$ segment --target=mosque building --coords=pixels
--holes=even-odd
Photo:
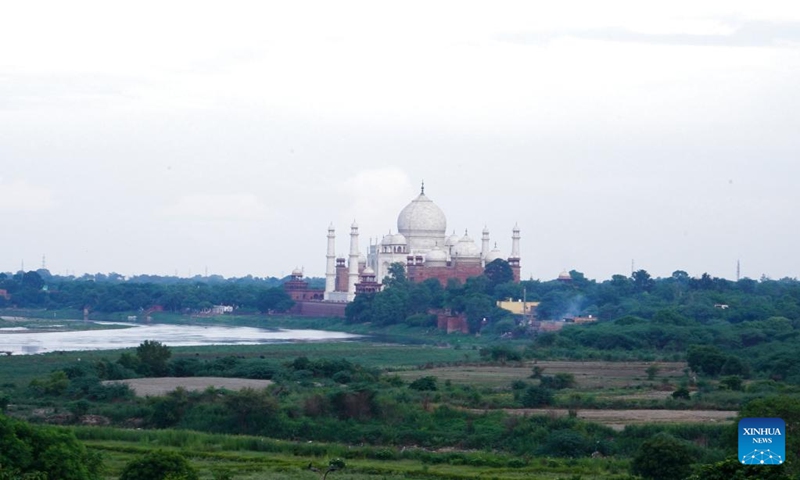
[[[510,265],[516,282],[520,281],[520,231],[518,226],[513,226],[511,250],[509,257],[504,257],[496,245],[490,250],[490,237],[488,227],[483,229],[479,247],[466,231],[463,236],[455,234],[447,235],[447,221],[444,212],[425,195],[423,184],[419,195],[400,212],[397,221],[397,233],[388,233],[379,242],[371,240],[365,256],[359,248],[359,227],[355,222],[351,225],[349,254],[347,259],[335,256],[335,229],[332,224],[328,227],[325,285],[323,297],[326,302],[351,302],[357,293],[379,291],[382,286],[378,282],[388,275],[390,264],[403,263],[410,281],[419,282],[432,278],[437,279],[444,286],[452,277],[463,283],[467,278],[481,275],[486,265],[497,259],[506,259]]]

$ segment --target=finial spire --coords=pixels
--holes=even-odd
[[[424,188],[425,188],[424,184],[424,180],[422,180],[421,185],[421,194],[424,194]]]

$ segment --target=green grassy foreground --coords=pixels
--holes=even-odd
[[[436,452],[419,449],[405,449],[362,447],[310,442],[286,442],[251,436],[213,435],[178,430],[144,431],[103,428],[73,427],[72,431],[92,450],[101,452],[106,469],[106,478],[116,478],[125,464],[137,456],[155,449],[176,451],[187,457],[200,472],[202,478],[217,478],[258,479],[263,478],[308,479],[319,477],[307,468],[309,464],[322,468],[330,458],[343,458],[348,466],[343,470],[332,473],[329,478],[358,479],[409,478],[432,479],[507,479],[532,478],[536,479],[605,478],[627,478],[628,461],[610,458],[584,459],[526,458],[487,452]]]

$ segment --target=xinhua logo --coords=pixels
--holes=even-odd
[[[779,418],[745,418],[739,421],[738,452],[739,460],[742,464],[753,465],[778,465],[784,463],[786,439],[785,422]]]

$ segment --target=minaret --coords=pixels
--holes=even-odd
[[[359,271],[358,273],[359,263],[358,236],[358,226],[355,220],[351,226],[350,241],[350,249],[348,267],[349,267],[348,278],[348,283],[347,300],[352,301],[355,297],[355,286],[359,279]]]
[[[512,243],[511,258],[519,259],[520,257],[519,243],[520,239],[520,230],[517,223],[513,229],[512,239]]]
[[[510,266],[511,266],[514,276],[514,281],[519,283],[520,279],[520,251],[519,247],[520,235],[520,230],[517,223],[513,228],[512,241],[512,246],[511,255],[508,260]]]
[[[324,299],[329,300],[330,295],[335,289],[335,281],[336,277],[335,266],[335,230],[332,222],[328,228],[327,243],[326,268],[325,285]]]
[[[482,233],[481,259],[485,268],[485,259],[488,254],[490,250],[490,242],[489,231],[487,226],[485,226]]]

